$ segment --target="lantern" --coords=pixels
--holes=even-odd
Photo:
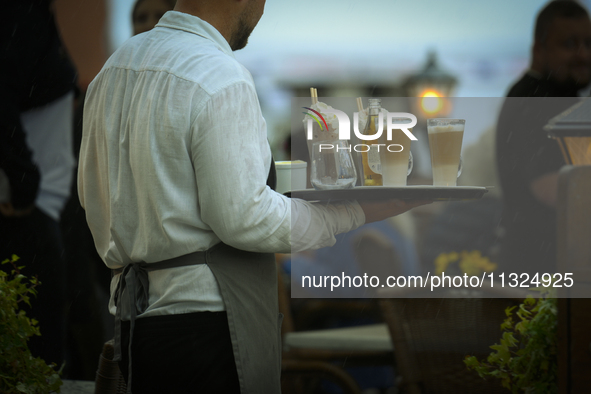
[[[591,99],[585,99],[550,120],[545,129],[550,137],[556,139],[559,144],[563,155],[567,164],[572,165],[591,165]]]

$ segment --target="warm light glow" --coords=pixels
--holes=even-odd
[[[421,108],[424,113],[428,115],[432,115],[436,114],[442,110],[445,102],[441,98],[441,94],[434,90],[428,90],[419,95],[422,97],[421,102]]]
[[[591,165],[591,137],[564,137],[563,140],[565,144],[568,151],[568,157],[565,158],[568,164],[579,165]]]

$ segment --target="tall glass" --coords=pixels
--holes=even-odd
[[[433,176],[433,186],[457,186],[457,179],[461,173],[461,150],[465,124],[465,119],[454,119],[441,118],[437,119],[428,119],[427,124]]]
[[[411,173],[413,166],[413,161],[412,154],[410,149],[411,145],[411,140],[401,129],[394,129],[392,132],[392,139],[387,142],[386,146],[381,148],[380,155],[381,167],[383,186],[393,187],[400,186],[406,186],[407,182],[407,176]],[[411,123],[411,119],[407,118],[393,118],[392,121],[395,124],[402,124]],[[412,127],[408,130],[412,132]]]

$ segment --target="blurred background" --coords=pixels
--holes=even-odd
[[[236,58],[249,69],[255,80],[263,112],[268,124],[269,139],[277,157],[282,158],[282,142],[289,131],[290,97],[309,96],[309,86],[317,87],[320,97],[368,97],[413,96],[422,93],[409,91],[409,78],[425,71],[431,53],[436,72],[456,79],[445,95],[460,97],[503,97],[509,86],[527,69],[535,16],[546,0],[502,0],[494,1],[449,0],[444,2],[435,0],[300,0],[296,2],[285,0],[269,0],[266,4],[265,13],[252,35],[246,48],[236,53]],[[106,58],[132,34],[131,11],[134,0],[57,0],[58,17],[65,39],[80,72],[80,82],[83,89],[97,73]],[[581,0],[588,8],[591,0]],[[475,133],[468,138],[479,139]]]
[[[455,97],[452,105],[437,112],[438,116],[468,118],[463,145],[464,171],[457,184],[475,186],[493,186],[482,200],[471,203],[438,203],[424,206],[390,220],[371,234],[353,234],[375,249],[384,237],[369,237],[380,230],[387,235],[388,253],[399,253],[402,263],[421,273],[431,268],[440,254],[476,250],[478,258],[494,260],[498,252],[499,224],[502,208],[496,172],[494,139],[497,114],[509,87],[528,69],[535,17],[548,0],[500,0],[494,1],[442,0],[268,0],[263,17],[251,36],[247,47],[235,53],[236,57],[253,74],[263,113],[268,125],[268,137],[276,160],[288,159],[290,152],[285,141],[292,131],[292,98],[310,96],[309,87],[317,88],[319,98],[350,97],[353,106],[357,97],[363,97],[366,106],[368,97],[415,97],[430,96]],[[65,43],[78,70],[80,89],[84,91],[110,55],[132,35],[131,11],[135,0],[55,0],[57,20]],[[420,141],[412,147],[416,165],[408,184],[430,184],[430,162],[423,114],[422,125],[417,125],[413,131]],[[325,321],[302,323],[302,316],[310,315],[302,303],[294,305],[294,326],[298,329],[324,328]],[[96,369],[96,351],[89,349],[84,374],[76,375],[92,380]],[[111,323],[105,323],[105,339],[112,338]],[[419,112],[384,106],[391,112]],[[591,8],[591,0],[580,0],[587,8]],[[107,283],[110,275],[99,260],[105,274]],[[362,315],[353,309],[355,319]],[[393,386],[391,375],[386,385]]]

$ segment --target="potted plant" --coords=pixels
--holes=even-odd
[[[37,321],[26,316],[25,310],[19,309],[23,302],[30,307],[30,297],[37,295],[36,288],[40,283],[35,278],[29,279],[20,273],[21,268],[16,263],[18,257],[14,255],[10,259],[6,259],[1,264],[5,267],[10,264],[12,268],[8,274],[4,269],[0,270],[0,393],[6,394],[19,393],[35,394],[42,393],[59,392],[62,382],[60,378],[61,370],[57,371],[55,363],[48,365],[43,359],[32,356],[27,344],[28,338],[34,335],[41,335]]]
[[[542,295],[538,298],[527,297],[514,313],[515,307],[506,308],[506,320],[501,324],[502,336],[499,343],[491,346],[493,352],[484,360],[479,360],[473,356],[468,356],[464,361],[468,368],[474,370],[483,378],[492,377],[501,380],[502,385],[515,393],[558,393],[557,378],[558,363],[557,358],[557,301],[548,290],[542,290]]]

